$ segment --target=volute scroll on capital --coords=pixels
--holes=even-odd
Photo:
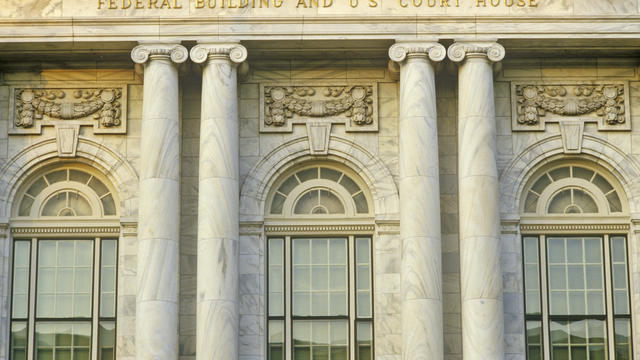
[[[399,42],[389,47],[389,57],[394,61],[400,63],[404,61],[408,57],[414,55],[421,55],[428,56],[429,59],[434,62],[441,62],[446,56],[446,50],[442,44],[435,42]]]
[[[150,57],[157,56],[164,56],[169,57],[173,62],[177,64],[185,62],[188,58],[188,50],[183,46],[179,44],[155,43],[147,43],[136,46],[131,53],[131,58],[135,63],[142,64],[146,63]]]
[[[501,61],[505,55],[505,50],[503,46],[496,42],[457,42],[448,47],[447,54],[450,60],[454,62],[461,62],[471,55],[475,55],[486,56],[489,61],[496,62]]]
[[[202,43],[194,46],[190,51],[190,59],[196,63],[203,63],[210,58],[220,57],[227,58],[233,63],[240,64],[246,60],[248,55],[247,49],[242,45],[238,43]]]

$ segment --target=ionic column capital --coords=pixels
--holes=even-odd
[[[446,51],[443,45],[437,42],[415,41],[404,41],[402,42],[397,42],[389,48],[389,57],[394,61],[400,63],[409,57],[416,56],[428,57],[431,61],[438,62],[442,61],[446,56]]]
[[[486,57],[489,61],[498,62],[504,58],[505,54],[505,50],[503,46],[496,42],[481,41],[479,42],[456,42],[448,48],[447,53],[450,60],[454,62],[461,62],[469,57]]]
[[[195,46],[190,50],[190,59],[196,63],[203,63],[209,59],[218,58],[225,59],[234,63],[239,64],[246,60],[248,53],[246,48],[242,45],[238,43],[203,43]]]
[[[180,44],[164,43],[142,43],[134,48],[131,53],[131,57],[134,62],[140,64],[144,64],[151,58],[169,58],[176,64],[182,63],[188,59],[188,52],[186,48]]]

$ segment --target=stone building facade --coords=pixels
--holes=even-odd
[[[185,0],[9,0],[0,11],[0,359],[380,359],[631,359],[640,357],[640,88],[640,4],[635,0],[438,0],[301,1]]]

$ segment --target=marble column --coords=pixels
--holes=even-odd
[[[398,42],[389,49],[390,58],[400,64],[399,143],[400,234],[402,241],[401,289],[402,293],[402,359],[443,359],[443,333],[440,204],[435,74],[431,61],[438,62],[445,58],[447,52],[441,44],[434,42]]]
[[[448,56],[454,62],[459,63],[458,138],[459,224],[461,276],[463,359],[504,359],[504,327],[500,235],[499,186],[497,163],[496,128],[492,65],[504,57],[505,49],[495,42],[456,42],[448,48]]]
[[[190,54],[192,61],[203,64],[199,172],[197,299],[196,359],[238,359],[239,301],[238,297],[239,181],[239,142],[237,84],[237,66],[247,58],[247,51],[242,45],[235,43],[201,43],[192,48]]]
[[[187,49],[178,44],[158,43],[143,43],[133,49],[131,56],[134,62],[144,65],[144,83],[140,157],[139,221],[137,267],[136,328],[136,359],[178,359],[179,232],[180,214],[179,187],[180,163],[180,142],[178,94],[178,74],[176,63],[184,62],[188,57]]]

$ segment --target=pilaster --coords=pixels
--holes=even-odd
[[[500,237],[499,186],[497,163],[496,128],[494,97],[492,63],[501,60],[505,55],[504,47],[494,42],[456,42],[448,48],[448,55],[451,60],[460,64],[458,75],[459,82],[458,121],[458,150],[459,158],[458,175],[459,187],[461,286],[463,353],[464,359],[504,359],[504,324]]]
[[[441,257],[440,203],[435,78],[434,69],[430,61],[439,62],[446,56],[445,48],[437,42],[398,42],[389,49],[389,57],[400,64],[399,145],[400,236],[402,240],[402,259],[401,270],[403,359],[443,359],[442,269]]]
[[[178,44],[160,43],[143,43],[132,50],[131,56],[133,61],[145,65],[141,137],[140,182],[137,272],[136,321],[136,359],[178,359],[179,228],[179,192],[180,152],[178,90],[178,75],[176,64],[186,61],[188,54],[187,49]]]
[[[238,296],[239,276],[238,262],[239,250],[239,148],[237,86],[237,66],[247,58],[247,48],[237,43],[201,43],[192,48],[190,56],[195,63],[203,63],[199,172],[197,302],[196,359],[238,359],[239,300]]]

